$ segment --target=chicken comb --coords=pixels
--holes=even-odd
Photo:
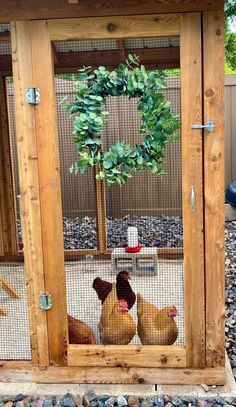
[[[119,300],[118,301],[120,306],[125,307],[127,308],[128,306],[128,304],[126,300],[122,299],[121,299]]]

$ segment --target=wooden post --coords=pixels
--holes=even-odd
[[[212,133],[205,132],[204,137],[204,162],[205,204],[205,259],[206,303],[206,363],[208,367],[224,366],[224,316],[225,304],[224,297],[225,293],[224,256],[224,15],[223,10],[219,12],[207,12],[203,13],[203,33],[204,65],[204,121],[212,120],[216,127]]]
[[[181,59],[181,111],[182,133],[182,163],[183,195],[183,236],[184,240],[185,296],[186,351],[187,353],[187,367],[198,368],[205,366],[205,308],[204,285],[204,249],[203,226],[203,184],[202,161],[202,131],[191,129],[192,124],[202,124],[202,78],[201,43],[201,17],[200,13],[182,14],[181,25]]]
[[[17,233],[15,201],[13,186],[12,165],[11,160],[10,145],[7,114],[7,104],[5,86],[5,78],[0,74],[0,196],[1,214],[2,224],[3,246],[3,257],[5,253],[8,256],[15,255],[18,253],[17,246]]]
[[[25,94],[26,88],[32,86],[31,44],[30,37],[29,22],[20,21],[11,23],[11,33],[14,86],[15,104],[17,143],[19,166],[22,217],[22,221],[24,244],[24,251],[25,269],[27,277],[28,298],[30,323],[30,333],[33,364],[48,365],[49,361],[46,313],[39,308],[39,296],[40,292],[45,292],[43,260],[42,236],[41,225],[41,215],[39,193],[38,162],[36,141],[36,137],[34,115],[34,108],[26,103],[26,99]]]
[[[40,89],[41,99],[40,103],[35,106],[35,127],[37,146],[37,151],[40,197],[40,201],[42,232],[42,242],[45,284],[46,289],[52,296],[53,307],[47,313],[50,363],[60,365],[66,364],[66,355],[68,340],[67,305],[66,298],[66,287],[64,261],[64,250],[62,216],[62,206],[59,161],[59,154],[56,111],[56,106],[54,86],[54,74],[52,44],[49,37],[47,21],[31,21],[30,25],[32,56],[32,84]]]
[[[95,177],[96,202],[96,213],[97,235],[97,247],[99,251],[100,255],[101,254],[105,253],[107,246],[107,235],[106,230],[107,232],[106,223],[106,209],[105,188],[104,181],[98,180]],[[96,177],[96,169],[94,173]]]

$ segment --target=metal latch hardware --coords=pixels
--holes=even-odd
[[[39,295],[39,305],[42,310],[46,311],[52,308],[52,299],[51,294],[47,293],[43,293]]]
[[[26,102],[29,104],[35,105],[40,103],[40,89],[38,88],[31,87],[26,89]]]
[[[191,199],[190,197],[191,201],[191,212],[195,213],[196,207],[196,201],[195,190],[194,186],[191,186]]]
[[[207,121],[204,125],[196,124],[192,125],[191,128],[194,129],[204,129],[209,132],[213,132],[213,131],[215,128],[215,124],[211,121]]]

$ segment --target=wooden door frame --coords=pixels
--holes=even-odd
[[[33,108],[25,103],[23,90],[28,86],[38,86],[43,88],[45,79],[36,65],[40,63],[35,53],[33,60],[27,68],[24,61],[25,57],[21,52],[26,44],[28,48],[29,62],[33,53],[33,45],[46,45],[44,59],[46,66],[44,73],[53,74],[53,63],[51,57],[51,40],[60,39],[75,39],[84,38],[85,33],[89,26],[89,38],[104,38],[98,36],[98,26],[91,32],[91,22],[99,24],[99,32],[106,38],[122,38],[135,36],[170,35],[178,35],[181,31],[181,42],[197,52],[201,24],[200,13],[141,16],[127,16],[129,29],[125,34],[123,23],[127,17],[108,17],[65,20],[57,20],[22,22],[12,22],[12,33],[14,77],[19,79],[15,82],[16,102],[16,109],[26,112],[31,126],[26,126],[18,115],[17,124],[18,134],[22,134],[23,130],[27,130],[28,137],[18,137],[18,151],[22,161],[22,166],[25,162],[29,167],[29,173],[35,169],[33,161],[38,169],[39,177],[33,191],[37,196],[36,202],[41,204],[31,206],[36,197],[31,198],[27,186],[31,185],[21,166],[21,185],[25,187],[25,210],[24,233],[25,239],[37,246],[37,258],[30,247],[25,246],[25,258],[28,278],[32,280],[30,295],[32,310],[38,320],[38,325],[34,322],[38,329],[44,327],[43,332],[49,337],[48,346],[48,361],[53,364],[66,365],[67,332],[66,309],[65,304],[60,305],[56,304],[50,320],[50,310],[47,314],[47,321],[45,325],[45,315],[38,310],[37,300],[40,289],[46,290],[54,293],[55,302],[63,294],[66,299],[65,286],[64,265],[57,263],[62,283],[60,288],[53,287],[56,270],[55,265],[50,262],[46,254],[47,250],[46,245],[52,241],[54,226],[58,232],[59,243],[52,245],[51,257],[63,251],[62,230],[53,221],[48,231],[43,220],[43,212],[48,205],[41,195],[47,179],[51,179],[49,204],[56,208],[57,224],[59,224],[61,215],[60,188],[57,175],[59,166],[57,152],[52,166],[48,168],[47,175],[43,169],[43,148],[40,153],[40,142],[45,139],[45,127],[41,128],[40,139],[37,129],[37,120],[43,119],[43,111],[46,107],[46,103],[42,101],[43,105]],[[190,256],[186,259],[188,267],[185,285],[185,294],[189,302],[186,308],[186,321],[190,321],[186,332],[187,338],[186,349],[182,348],[179,354],[179,370],[172,369],[172,372],[179,372],[174,380],[172,375],[168,381],[165,375],[171,372],[171,363],[173,363],[173,353],[178,347],[155,347],[155,358],[153,362],[153,346],[151,355],[146,347],[135,346],[131,352],[139,354],[138,361],[133,367],[128,354],[128,364],[122,356],[122,365],[117,352],[118,359],[113,349],[103,346],[103,357],[100,365],[110,367],[88,367],[88,357],[85,357],[86,367],[82,367],[79,376],[81,382],[88,381],[88,377],[95,373],[99,376],[102,371],[101,381],[120,382],[125,377],[126,382],[145,383],[167,382],[171,383],[188,382],[212,382],[216,380],[219,385],[224,381],[224,370],[221,362],[218,369],[199,369],[205,367],[205,293],[203,284],[204,278],[204,272],[200,277],[198,285],[194,279],[197,261],[203,258],[203,195],[203,191],[196,163],[201,162],[199,155],[199,142],[203,133],[190,129],[193,119],[202,119],[198,109],[202,102],[199,94],[199,100],[191,101],[195,103],[192,113],[185,116],[183,126],[186,131],[186,137],[196,138],[194,142],[183,144],[184,153],[195,158],[187,163],[187,159],[183,164],[183,171],[188,170],[190,176],[186,178],[183,189],[186,206],[189,201],[191,185],[195,185],[197,195],[195,215],[186,208],[185,218],[186,224],[195,225],[193,229],[188,230],[193,239],[194,245],[188,245],[189,254],[196,249],[195,262],[191,262]],[[202,67],[199,59],[186,53],[182,54],[186,64],[182,69],[191,68],[193,73],[200,78],[197,68],[200,63],[200,76]],[[50,107],[50,114],[55,127],[56,123],[53,89],[53,84],[50,79],[47,90],[51,102]],[[187,106],[189,95],[193,91],[191,80],[183,84],[182,107]],[[37,347],[38,358],[34,358],[33,363],[46,366],[43,356],[43,348]],[[40,267],[39,277],[49,275],[47,279],[36,282],[36,278],[34,266],[31,259],[37,260],[36,264]],[[54,126],[48,148],[57,149],[56,131]],[[36,150],[33,155],[26,155],[33,134]],[[211,170],[207,165],[207,158],[205,155],[205,196],[209,187],[206,181],[207,175]],[[196,309],[203,317],[200,324],[193,327],[192,322],[196,317]],[[50,330],[53,326],[57,340],[57,344],[52,351],[53,342],[50,338]],[[198,39],[197,44],[191,38],[192,23]],[[74,371],[74,377],[78,377],[78,372],[71,367],[65,368],[68,373]],[[205,221],[205,227],[208,227],[208,236],[213,236],[210,225]],[[41,219],[37,226],[33,224],[33,215]],[[222,259],[218,274],[222,282]],[[207,12],[208,18],[215,18],[215,12]],[[213,294],[209,289],[207,293],[207,301],[211,299]],[[75,348],[70,345],[67,352],[72,355]],[[221,93],[216,88],[214,96],[220,98]],[[211,350],[214,345],[213,337],[211,329]],[[214,146],[214,139],[208,139],[208,143]],[[7,361],[4,365],[7,372],[10,365]],[[31,218],[27,212],[27,209],[33,210]],[[78,366],[82,366],[79,362],[83,347],[78,357]],[[215,177],[220,174],[218,167],[215,171]],[[222,14],[218,19],[222,27]],[[218,46],[222,53],[222,40]],[[157,28],[157,22],[162,27],[158,32]],[[38,369],[32,367],[34,376]],[[217,37],[223,36],[218,30]],[[210,272],[206,269],[205,273],[210,276]],[[222,247],[218,256],[222,256]],[[48,367],[47,371],[52,371],[52,367]],[[149,360],[147,367],[144,360]],[[25,36],[18,35],[23,31]],[[209,38],[205,36],[205,44]],[[109,354],[113,356],[110,362]],[[32,229],[27,228],[28,223]],[[55,315],[59,318],[56,322]],[[78,37],[78,25],[80,29]],[[40,332],[36,332],[37,338]],[[196,239],[197,234],[200,240]]]

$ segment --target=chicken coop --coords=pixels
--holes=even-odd
[[[66,0],[10,1],[0,5],[0,314],[0,381],[7,382],[29,381],[34,382],[168,384],[223,384],[225,380],[224,313],[224,21],[223,0],[178,1]]]

